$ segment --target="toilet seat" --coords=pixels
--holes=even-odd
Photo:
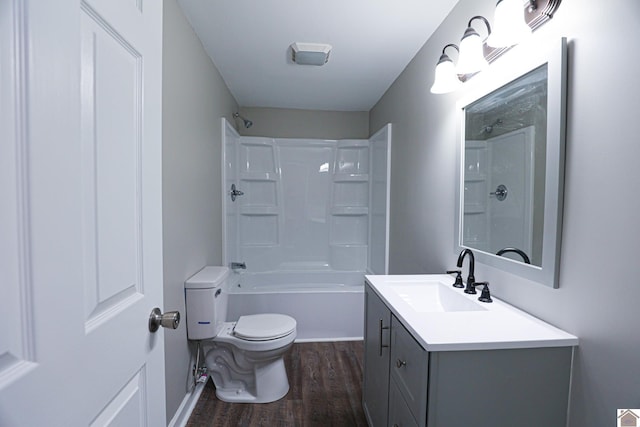
[[[261,314],[241,316],[236,323],[233,329],[233,333],[237,338],[250,341],[264,341],[273,340],[287,336],[296,330],[296,320],[289,316],[281,314]]]

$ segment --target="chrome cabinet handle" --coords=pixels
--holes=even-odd
[[[406,361],[403,361],[399,359],[397,359],[396,363],[396,367],[399,368],[404,367],[402,366],[406,366]]]
[[[379,352],[379,356],[382,356],[383,350],[383,348],[387,348],[390,346],[388,345],[384,345],[382,344],[383,334],[383,330],[388,330],[390,326],[383,326],[383,319],[379,319],[379,345],[380,343]]]
[[[156,307],[152,311],[149,317],[148,327],[150,332],[154,333],[158,330],[160,326],[167,328],[175,329],[178,327],[180,320],[180,313],[177,311],[173,311],[162,314],[160,309]]]

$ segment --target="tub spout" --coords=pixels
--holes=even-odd
[[[246,269],[246,263],[244,262],[231,262],[230,264],[230,268],[235,271],[235,270],[244,269],[242,270]]]

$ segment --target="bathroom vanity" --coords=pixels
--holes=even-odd
[[[363,405],[369,426],[418,426],[441,427],[460,425],[493,427],[506,425],[560,427],[566,425],[573,349],[578,343],[577,338],[494,298],[492,303],[477,302],[478,295],[469,295],[451,286],[454,279],[447,275],[366,275],[365,350]]]

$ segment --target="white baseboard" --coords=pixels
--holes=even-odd
[[[194,389],[190,393],[186,394],[184,398],[174,416],[169,423],[167,427],[185,427],[188,421],[191,414],[194,409],[203,390],[206,383],[198,383]]]

